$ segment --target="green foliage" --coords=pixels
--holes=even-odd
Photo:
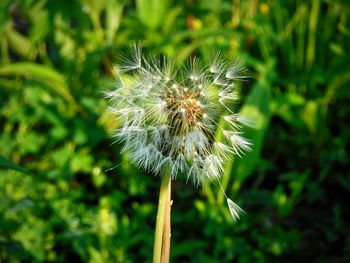
[[[219,186],[215,183],[197,190],[180,179],[173,184],[172,235],[171,257],[173,262],[343,262],[350,261],[349,217],[348,200],[350,190],[349,157],[350,133],[348,127],[349,105],[350,61],[350,7],[347,1],[314,0],[310,1],[223,1],[165,1],[161,0],[115,1],[90,1],[5,0],[0,2],[0,167],[0,262],[149,262],[151,258],[157,198],[160,180],[137,169],[129,163],[127,154],[120,155],[120,145],[114,143],[110,135],[118,124],[108,110],[101,92],[112,87],[113,65],[133,41],[139,41],[150,52],[169,54],[180,64],[189,56],[196,55],[207,59],[211,47],[220,48],[227,58],[242,57],[250,71],[253,78],[240,88],[244,96],[240,109],[255,120],[255,128],[247,128],[245,132],[254,143],[253,151],[228,163],[221,183],[230,197],[248,212],[239,222],[233,223]]]
[[[25,173],[27,173],[27,170],[24,168],[18,165],[11,162],[4,158],[5,157],[0,156],[0,168],[5,169],[11,169],[19,171]]]

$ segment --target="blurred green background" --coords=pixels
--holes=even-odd
[[[173,55],[179,65],[192,55],[207,58],[209,48],[219,48],[228,59],[240,56],[249,69],[253,79],[241,87],[242,101],[238,108],[256,120],[256,128],[245,131],[254,144],[254,150],[241,159],[228,163],[222,183],[229,196],[248,212],[239,222],[233,223],[221,191],[217,184],[197,188],[180,179],[173,183],[172,236],[171,260],[178,262],[350,262],[350,167],[349,163],[350,79],[350,2],[345,0],[276,1],[242,0],[181,1],[153,0],[119,1],[67,0],[56,1],[1,0],[0,5],[0,252],[0,262],[150,262],[152,256],[153,234],[160,179],[140,171],[129,163],[127,155],[120,155],[120,144],[114,144],[111,135],[116,127],[115,117],[107,111],[107,103],[102,93],[113,88],[112,66],[134,41],[140,41],[146,52]]]

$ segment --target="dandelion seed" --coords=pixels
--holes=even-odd
[[[124,57],[124,61],[126,63],[122,66],[120,66],[121,71],[124,72],[135,70],[141,68],[142,55],[141,54],[141,47],[135,44],[133,48],[130,49],[130,54],[131,58],[129,59],[128,57]]]
[[[218,51],[214,54],[212,62],[209,69],[211,73],[215,73],[217,74],[224,71],[224,69],[226,66],[226,62],[224,58],[221,54],[220,51]]]
[[[238,221],[236,220],[240,219],[240,214],[245,213],[245,211],[239,207],[236,203],[234,203],[231,199],[227,198],[227,202],[229,209],[231,215],[234,221]]]
[[[228,69],[225,75],[225,76],[227,79],[236,80],[243,80],[249,78],[249,77],[247,74],[246,68],[243,65],[239,60],[236,60],[232,66]]]
[[[248,127],[254,127],[254,121],[250,118],[242,116],[239,114],[230,114],[232,115],[228,115],[224,116],[225,121],[234,129],[237,130],[241,130],[241,124]]]

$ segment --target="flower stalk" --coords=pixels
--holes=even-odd
[[[159,195],[158,208],[157,212],[155,233],[153,255],[153,263],[169,262],[170,244],[170,207],[171,177],[170,171],[166,170],[162,176],[160,191]],[[166,253],[167,255],[168,261],[163,261],[162,258],[166,257]],[[167,228],[165,226],[167,222]],[[162,245],[166,243],[168,245]],[[163,250],[165,250],[163,254]]]
[[[172,204],[171,195],[171,181],[170,179],[168,190],[166,203],[165,212],[164,228],[163,233],[163,239],[162,250],[161,263],[168,263],[170,260],[170,250],[171,230],[171,208]]]

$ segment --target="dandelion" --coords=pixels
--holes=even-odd
[[[156,235],[164,235],[163,228],[164,222],[160,222],[157,234],[158,219],[163,220],[165,211],[164,200],[170,201],[170,182],[180,174],[185,174],[188,181],[192,181],[196,185],[219,178],[223,174],[224,164],[233,154],[240,156],[251,148],[251,143],[242,136],[242,125],[249,125],[251,121],[238,113],[233,112],[232,107],[239,98],[237,90],[238,82],[245,80],[248,76],[245,69],[239,61],[229,64],[219,52],[214,57],[211,64],[206,66],[196,57],[189,62],[187,67],[176,69],[173,60],[169,58],[143,57],[140,47],[135,47],[130,58],[125,59],[125,65],[115,68],[118,81],[115,90],[105,93],[112,103],[111,108],[117,115],[122,124],[115,133],[116,140],[124,142],[123,150],[128,152],[132,161],[145,170],[161,176],[162,180],[157,219]],[[241,210],[233,201],[228,199],[228,205],[233,218],[238,220]],[[124,73],[128,73],[133,76],[129,82],[125,80]],[[226,124],[219,126],[221,115]],[[159,255],[154,255],[154,262],[158,262]],[[155,243],[155,250],[160,251],[165,248],[156,247]],[[220,131],[223,136],[214,136]]]

